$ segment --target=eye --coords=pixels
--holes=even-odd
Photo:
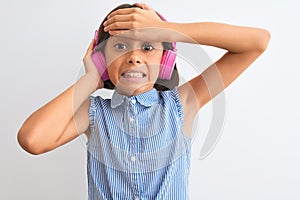
[[[142,49],[145,51],[151,51],[155,48],[150,44],[147,43],[143,45]]]
[[[114,45],[115,48],[120,50],[124,50],[128,47],[124,44],[122,43],[118,43]]]

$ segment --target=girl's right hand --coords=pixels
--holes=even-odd
[[[92,60],[91,55],[93,51],[94,43],[94,38],[90,43],[85,55],[83,59],[83,61],[85,68],[86,76],[87,74],[90,78],[91,76],[91,81],[95,81],[95,84],[97,84],[97,89],[100,89],[104,87],[104,84],[96,67]]]

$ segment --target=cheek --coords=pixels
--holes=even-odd
[[[117,63],[114,62],[112,63],[109,65],[108,65],[107,69],[109,77],[109,79],[113,82],[111,83],[116,84],[118,80],[119,68],[117,64]]]
[[[156,69],[154,70],[157,75],[158,76],[161,66],[161,61],[163,53],[161,52],[162,53],[158,53],[153,59],[156,61],[155,64],[156,62],[155,66],[152,66]]]
[[[158,63],[161,63],[161,60],[163,56],[163,51],[159,51],[159,52],[156,57],[158,58],[156,58],[158,61]]]
[[[159,75],[160,69],[160,62],[156,63],[158,62],[148,65],[149,69],[150,67],[149,72],[149,79],[150,81],[154,81],[154,83],[157,79]]]
[[[113,64],[117,62],[119,59],[117,58],[120,58],[120,55],[115,54],[110,52],[106,52],[105,56],[106,62],[108,66]]]

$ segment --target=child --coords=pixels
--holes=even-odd
[[[202,107],[236,79],[253,61],[261,55],[268,45],[270,35],[268,31],[262,29],[207,22],[189,23],[180,23],[166,22],[162,16],[144,4],[137,3],[133,5],[125,4],[113,10],[104,20],[99,29],[99,33],[91,43],[83,60],[86,72],[77,82],[58,96],[35,112],[25,121],[18,134],[18,141],[25,150],[33,154],[40,154],[54,149],[74,139],[84,132],[88,138],[87,148],[88,194],[90,199],[188,199],[188,183],[190,155],[191,129],[194,117]],[[223,56],[201,74],[178,87],[178,69],[173,64],[173,59],[176,52],[176,42],[195,43],[217,47],[228,51]],[[115,90],[111,99],[104,99],[99,96],[95,97],[90,96],[96,89],[106,88]],[[205,80],[213,77],[212,69],[217,69],[222,81],[223,87],[207,85]],[[163,63],[167,58],[167,64]]]

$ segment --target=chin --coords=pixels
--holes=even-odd
[[[134,84],[135,85],[126,84],[128,85],[118,85],[116,86],[116,90],[121,94],[127,96],[135,96],[142,93],[146,92],[152,89],[153,89],[154,83],[145,83],[147,84],[142,84],[138,85]]]

